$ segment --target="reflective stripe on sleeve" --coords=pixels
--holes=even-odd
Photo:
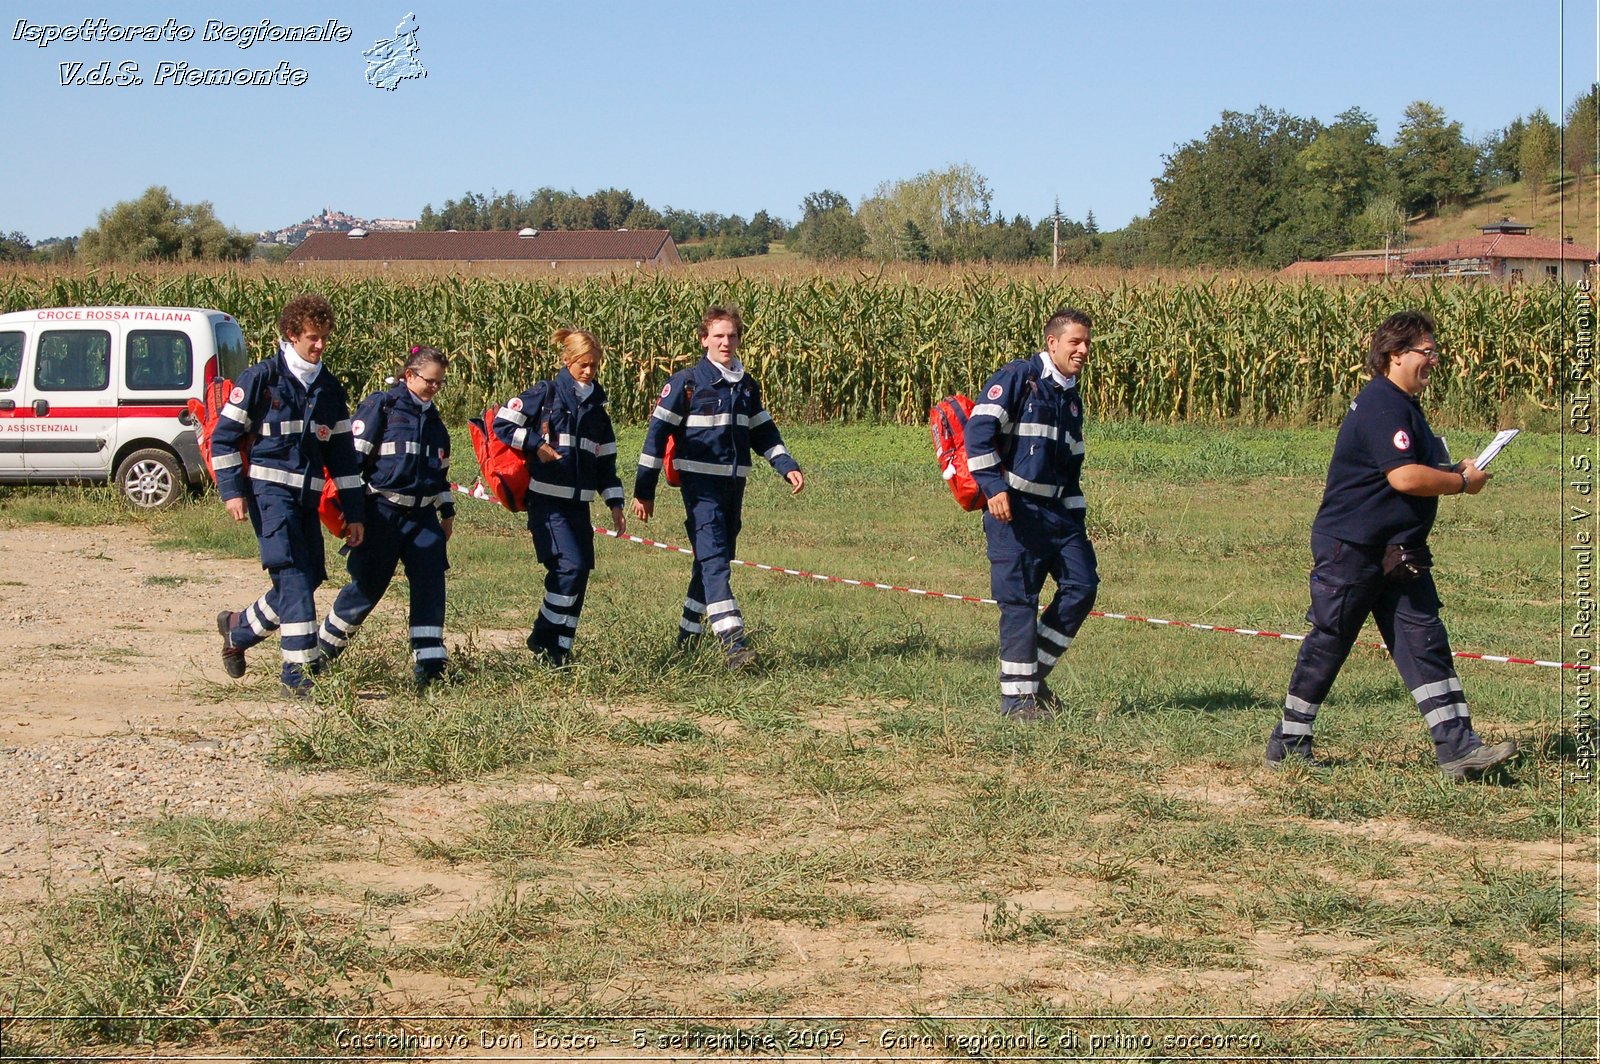
[[[638,464],[641,468],[650,469],[661,469],[663,464],[661,459],[655,456],[641,453]]]
[[[977,471],[999,465],[1001,460],[997,452],[990,453],[973,457],[968,457],[968,471]]]
[[[652,412],[652,417],[663,421],[676,427],[683,424],[683,417],[658,404]]]
[[[214,470],[221,470],[239,467],[243,462],[243,456],[237,453],[231,454],[214,454],[212,460],[212,466]]]
[[[230,403],[225,405],[219,413],[219,416],[229,418],[249,429],[253,423],[246,410],[240,406]]]
[[[969,415],[969,420],[974,417],[988,416],[997,420],[1003,429],[1009,429],[1011,422],[1010,416],[1004,407],[997,404],[986,403],[975,406]]]

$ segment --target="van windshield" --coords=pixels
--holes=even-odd
[[[242,330],[234,320],[215,322],[214,329],[220,376],[230,380],[237,380],[249,366],[249,359],[247,347]]]

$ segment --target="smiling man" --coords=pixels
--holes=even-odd
[[[1086,532],[1086,503],[1078,480],[1084,459],[1083,409],[1077,380],[1089,355],[1092,322],[1083,311],[1062,307],[1046,323],[1044,352],[1003,365],[989,380],[964,429],[969,468],[988,501],[984,521],[993,595],[1000,607],[1000,686],[1002,714],[1024,724],[1052,717],[1059,702],[1045,680],[1093,608],[1098,586],[1095,552]],[[1057,592],[1041,616],[1037,606],[1046,575],[1057,580]]]
[[[1427,542],[1437,511],[1439,495],[1480,493],[1490,477],[1469,460],[1447,465],[1443,446],[1433,434],[1418,400],[1440,358],[1433,319],[1418,310],[1396,313],[1381,324],[1372,339],[1366,365],[1373,379],[1358,394],[1341,426],[1330,463],[1323,499],[1311,531],[1310,630],[1299,652],[1281,719],[1270,737],[1265,755],[1273,769],[1297,760],[1312,764],[1312,733],[1316,716],[1368,615],[1373,617],[1401,676],[1429,727],[1441,771],[1449,778],[1476,777],[1515,755],[1514,741],[1485,746],[1474,731],[1443,626]]]
[[[769,462],[796,495],[803,490],[806,478],[786,447],[763,401],[761,389],[737,356],[743,333],[743,321],[737,310],[713,305],[704,314],[697,333],[705,356],[695,365],[672,375],[662,389],[641,450],[635,486],[634,514],[642,522],[652,518],[658,479],[667,463],[667,441],[672,438],[686,515],[686,532],[693,546],[692,571],[677,634],[679,647],[694,643],[708,624],[723,647],[729,667],[740,671],[756,664],[756,653],[749,645],[743,615],[731,587],[731,569],[742,524],[742,505],[753,450]]]

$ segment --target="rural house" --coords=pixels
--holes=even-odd
[[[544,265],[552,268],[569,265],[652,266],[677,265],[681,261],[674,241],[666,230],[553,231],[526,229],[519,231],[452,231],[394,232],[354,229],[347,233],[311,232],[285,260],[290,263],[330,262],[393,263],[464,263]]]
[[[1454,240],[1408,252],[1404,258],[1407,274],[1414,276],[1439,276],[1488,279],[1493,281],[1534,282],[1558,280],[1570,283],[1581,281],[1596,261],[1596,249],[1574,244],[1570,238],[1563,240],[1529,235],[1530,226],[1504,219],[1480,228],[1480,237]]]

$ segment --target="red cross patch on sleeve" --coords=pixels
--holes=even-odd
[[[355,435],[359,436],[364,432],[365,424],[362,419],[357,419],[352,422],[352,430]]]
[[[230,393],[229,398],[229,403],[238,404],[244,402],[245,394],[242,387],[235,386]]]
[[[522,408],[522,402],[519,395],[519,397],[514,397],[507,401],[506,406],[509,409],[515,411],[520,411]]]
[[[1411,445],[1411,440],[1408,434],[1405,430],[1401,429],[1396,431],[1392,439],[1395,449],[1403,451],[1409,449]]]
[[[986,394],[987,398],[991,400],[995,400],[1001,397],[1003,390],[1001,386],[996,384],[989,389]]]

